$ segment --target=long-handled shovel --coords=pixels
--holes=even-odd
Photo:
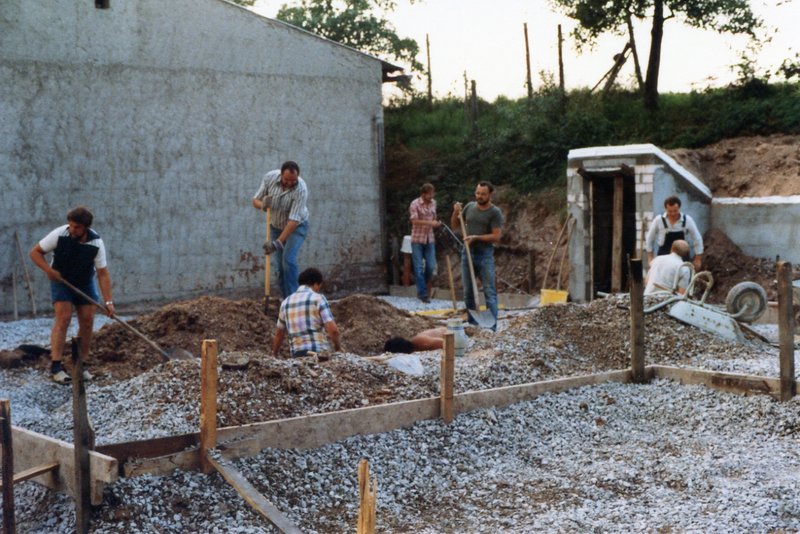
[[[107,307],[93,299],[85,293],[67,281],[62,278],[60,281],[62,283],[74,292],[106,313],[113,319],[121,324],[130,331],[146,342],[154,349],[167,361],[174,359],[194,359],[193,354],[181,348],[176,348],[166,351],[141,332],[120,318],[115,314],[110,314]]]
[[[265,254],[265,284],[264,292],[265,290],[264,305],[264,313],[268,315],[270,306],[270,295],[271,273],[271,258],[269,254]],[[266,240],[271,242],[271,208],[267,208],[266,213]]]
[[[496,324],[496,319],[490,310],[479,311],[479,297],[473,263],[469,245],[466,241],[467,234],[462,212],[459,212],[459,221],[464,239],[464,245],[468,262],[468,267],[470,275],[473,292],[475,307],[477,309],[468,309],[468,313],[473,320],[482,328],[493,328]]]

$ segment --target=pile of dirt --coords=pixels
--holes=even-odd
[[[705,182],[711,190],[714,197],[744,197],[800,195],[800,135],[789,135],[778,134],[769,136],[758,136],[727,139],[700,149],[676,149],[668,152],[679,163]]]
[[[703,269],[711,272],[714,279],[714,284],[709,295],[708,301],[718,303],[724,302],[729,290],[738,283],[746,281],[754,282],[762,286],[766,291],[769,300],[773,301],[777,300],[777,281],[775,277],[775,264],[774,260],[751,257],[743,253],[741,249],[731,241],[725,233],[719,230],[711,229],[704,237]]]

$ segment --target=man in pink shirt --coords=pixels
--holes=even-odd
[[[409,212],[412,228],[411,236],[412,246],[412,259],[417,293],[417,297],[424,303],[430,302],[430,287],[432,278],[436,268],[435,237],[433,230],[440,227],[442,223],[436,218],[436,203],[433,197],[435,192],[434,186],[429,183],[424,183],[420,190],[420,196],[410,203]]]

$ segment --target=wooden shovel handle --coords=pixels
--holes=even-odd
[[[459,220],[462,232],[462,236],[464,240],[464,245],[467,257],[473,292],[475,304],[475,310],[479,309],[478,305],[479,299],[475,274],[469,244],[466,240],[467,235],[463,215],[463,210],[459,212]]]

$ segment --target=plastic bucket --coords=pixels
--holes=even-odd
[[[540,306],[543,306],[555,304],[562,304],[567,302],[568,291],[562,290],[542,289],[540,295]]]

